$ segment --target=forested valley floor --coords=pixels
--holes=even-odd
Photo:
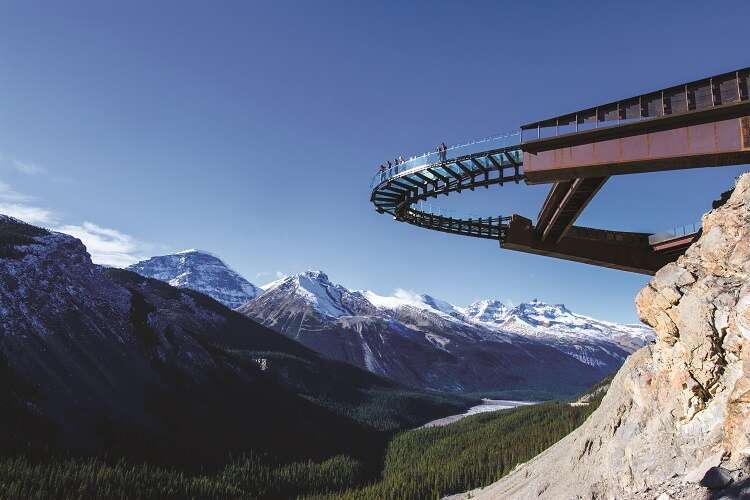
[[[291,462],[280,461],[269,455],[252,455],[234,458],[223,468],[210,472],[199,473],[156,466],[95,458],[44,458],[23,455],[7,456],[0,461],[0,497],[5,498],[239,498],[377,499],[385,498],[410,500],[433,499],[439,496],[464,491],[492,483],[509,472],[519,463],[527,461],[578,427],[598,405],[603,393],[586,406],[572,406],[565,402],[551,402],[471,416],[447,426],[411,430],[397,433],[383,449],[372,450],[374,454],[381,454],[382,469],[378,470],[360,458],[347,455],[338,455],[322,461],[307,460]]]

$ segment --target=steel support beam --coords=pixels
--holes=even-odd
[[[642,122],[653,125],[652,129],[642,129],[638,135],[622,130],[626,125],[604,129],[608,132],[606,138],[587,137],[587,142],[581,137],[586,131],[566,139],[562,135],[555,143],[555,147],[538,149],[527,144],[522,145],[524,152],[524,170],[529,184],[545,183],[584,177],[595,177],[714,166],[724,166],[750,163],[750,146],[745,138],[749,132],[747,123],[750,118],[750,102],[743,102],[745,114],[727,119],[716,115],[714,120],[700,123],[684,124],[675,124],[671,128],[657,127],[655,123],[666,118],[654,118]]]
[[[435,169],[431,169],[424,170],[433,175],[446,184],[446,185],[449,184],[449,178],[446,177],[438,173]]]
[[[503,167],[492,155],[488,155],[487,157],[490,161],[498,170],[502,172],[503,168]]]
[[[390,180],[389,183],[396,186],[400,188],[404,191],[410,191],[413,187],[396,180]]]
[[[669,262],[674,261],[679,253],[669,252],[653,248],[648,242],[648,234],[610,231],[574,226],[557,242],[542,241],[530,220],[518,215],[514,215],[505,236],[500,242],[502,248],[605,267],[620,270],[651,275]]]
[[[542,241],[551,241],[558,242],[565,234],[568,229],[575,221],[586,206],[606,182],[607,177],[576,179],[571,182],[556,183],[551,190],[540,213],[540,219],[537,225],[537,231]]]
[[[445,171],[446,171],[459,182],[463,179],[462,176],[454,171],[446,165],[446,166],[443,167]]]
[[[472,175],[472,171],[468,168],[460,161],[456,160],[455,163],[464,173],[466,175]]]
[[[485,167],[475,158],[471,158],[472,163],[480,170],[480,172],[486,173],[487,172]]]

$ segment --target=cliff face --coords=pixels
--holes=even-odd
[[[703,235],[678,261],[662,268],[635,299],[640,317],[658,332],[655,344],[643,348],[629,358],[615,378],[600,407],[579,429],[505,478],[483,490],[472,492],[472,498],[721,498],[750,498],[750,488],[744,491],[750,455],[750,173],[739,179],[735,191],[726,203],[703,217]],[[713,485],[713,490],[700,485]]]

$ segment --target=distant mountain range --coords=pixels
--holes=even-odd
[[[565,395],[578,392],[619,367],[627,355],[653,338],[653,331],[641,325],[623,325],[598,320],[571,312],[563,305],[551,305],[535,300],[512,307],[498,300],[483,300],[462,308],[430,296],[399,292],[392,296],[382,296],[370,291],[353,291],[333,282],[322,271],[310,271],[274,281],[257,292],[236,310],[332,359],[340,360],[414,387],[462,392],[490,392],[511,389]],[[214,298],[226,297],[225,290],[240,290],[248,282],[233,271],[220,272],[212,265],[211,270],[225,277],[238,276],[237,281],[225,280],[220,288],[201,278],[202,268],[191,264],[204,259],[190,252],[194,259],[183,259],[184,253],[150,259],[147,263],[158,260],[158,266],[137,264],[131,268],[149,277],[188,275],[193,278],[186,286],[210,295],[222,292]]]
[[[597,320],[572,313],[562,305],[550,305],[536,300],[511,307],[495,300],[481,301],[462,308],[427,295],[418,295],[402,292],[392,296],[382,296],[369,291],[352,291],[329,280],[324,272],[309,271],[277,281],[256,298],[241,306],[238,311],[330,358],[340,360],[415,387],[463,392],[490,392],[510,389],[543,392],[556,395],[573,394],[594,383],[620,366],[629,353],[648,342],[654,336],[650,329],[636,325],[621,325]]]

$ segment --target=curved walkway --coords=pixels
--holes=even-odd
[[[392,214],[395,219],[433,230],[462,235],[496,240],[504,237],[509,218],[498,215],[478,218],[455,218],[415,208],[416,203],[454,192],[459,192],[509,182],[517,183],[524,179],[523,170],[523,156],[520,146],[520,135],[516,133],[492,137],[449,148],[444,161],[437,153],[429,153],[409,160],[388,170],[376,174],[371,184],[371,200],[378,212]]]

